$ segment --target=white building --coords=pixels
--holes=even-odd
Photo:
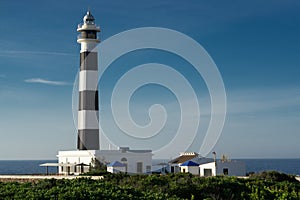
[[[200,176],[216,176],[216,166],[215,162],[211,162],[207,163],[201,164],[199,166],[200,170],[199,170],[200,172]]]
[[[199,165],[200,169],[200,176],[214,176],[219,175],[238,176],[245,176],[246,174],[246,167],[244,162],[238,161],[219,161],[217,162],[211,162]]]
[[[131,150],[127,147],[123,147],[118,150],[86,150],[64,151],[59,151],[57,156],[58,158],[59,174],[77,174],[89,171],[91,166],[93,165],[95,159],[106,165],[115,161],[119,161],[125,165],[125,172],[130,173],[151,173],[152,157],[152,150]]]
[[[187,161],[183,163],[180,166],[180,171],[183,173],[190,173],[195,175],[199,175],[199,164],[192,161]]]
[[[115,161],[107,165],[107,172],[114,173],[125,173],[126,171],[126,166],[125,164],[118,161]]]
[[[246,174],[246,166],[244,162],[240,161],[232,160],[234,161],[229,161],[225,162],[219,161],[217,163],[217,174],[220,175],[238,176],[245,176]]]
[[[175,158],[168,162],[169,166],[169,171],[172,173],[177,173],[181,172],[180,166],[185,162],[190,161],[192,161],[199,164],[204,163],[210,162],[214,160],[210,158],[205,158],[200,156],[195,152],[183,152],[185,153],[180,153],[179,157]]]

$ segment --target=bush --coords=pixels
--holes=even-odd
[[[267,172],[259,174],[248,179],[241,179],[234,177],[213,177],[205,178],[186,173],[163,175],[138,175],[116,174],[104,174],[104,178],[100,180],[93,180],[89,178],[64,179],[60,180],[52,179],[47,179],[39,181],[35,183],[15,183],[17,182],[0,183],[0,199],[88,199],[140,199],[144,200],[151,199],[157,200],[172,199],[215,199],[238,200],[242,199],[251,200],[270,199],[287,200],[285,199],[293,200],[300,199],[300,183],[290,179],[292,176],[287,175],[276,172]]]
[[[298,182],[295,177],[296,176],[289,175],[275,171],[266,171],[256,174],[254,174],[250,175],[250,178],[260,179],[264,180],[280,182],[284,181],[293,182]]]

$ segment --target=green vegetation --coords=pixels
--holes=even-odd
[[[254,175],[248,179],[221,176],[217,177],[202,178],[188,174],[151,175],[106,174],[102,180],[94,180],[87,178],[81,178],[69,180],[65,179],[62,180],[50,179],[43,180],[36,183],[18,183],[14,182],[6,183],[0,182],[0,199],[94,199],[173,199],[204,199],[208,200],[217,199],[224,199],[228,200],[232,199],[267,200],[269,199],[286,200],[300,199],[300,182],[296,181],[294,177],[276,172],[265,172],[260,174]]]

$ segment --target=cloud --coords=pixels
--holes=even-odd
[[[54,81],[38,78],[33,78],[29,79],[23,80],[28,83],[39,83],[43,84],[52,85],[59,86],[70,85],[70,83],[66,82],[58,81]]]
[[[261,88],[253,90],[249,89],[242,90],[238,91],[232,91],[228,93],[228,112],[235,114],[243,113],[264,112],[282,108],[286,109],[290,107],[300,107],[300,90],[294,86],[289,88]]]
[[[12,50],[0,50],[0,56],[15,55],[13,56],[20,55],[50,55],[67,56],[76,56],[75,54],[63,52],[57,52],[41,51],[28,51]]]

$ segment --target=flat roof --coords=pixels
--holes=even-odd
[[[39,166],[52,167],[67,166],[75,166],[76,164],[61,163],[42,163],[44,164],[40,164]]]

